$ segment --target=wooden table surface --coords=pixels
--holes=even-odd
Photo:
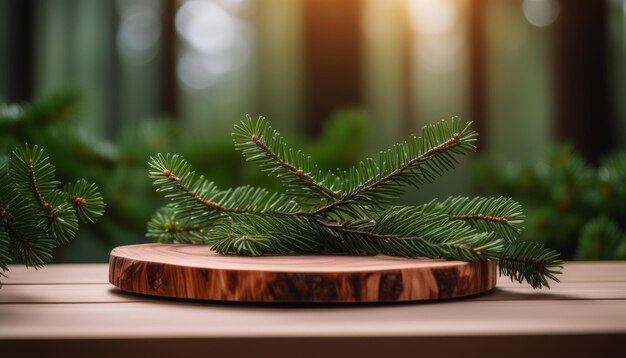
[[[560,284],[554,284],[551,290],[533,290],[528,286],[510,282],[507,278],[500,278],[496,289],[484,295],[441,302],[397,304],[341,305],[264,305],[168,300],[123,293],[108,283],[108,268],[107,264],[50,265],[38,271],[12,265],[0,291],[0,352],[70,352],[77,355],[106,356],[113,354],[149,354],[153,357],[178,355],[189,350],[219,356],[246,356],[263,352],[275,356],[309,357],[330,356],[368,356],[443,353],[471,355],[486,352],[502,356],[549,355],[569,353],[578,356],[586,352],[598,356],[626,356],[626,262],[566,263]]]

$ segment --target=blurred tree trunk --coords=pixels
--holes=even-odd
[[[568,0],[560,2],[560,13],[555,25],[553,54],[556,130],[557,139],[571,142],[589,161],[596,163],[599,156],[608,152],[611,148],[612,115],[610,107],[607,67],[607,41],[606,0]]]
[[[7,84],[7,101],[12,102],[28,101],[32,99],[33,75],[33,0],[20,0],[18,1],[9,1],[7,7],[7,37],[8,43],[5,48],[10,50],[2,56],[7,56],[6,62],[7,66],[3,71],[7,77],[5,80]]]
[[[305,0],[303,8],[304,23],[305,59],[305,96],[306,133],[316,137],[320,132],[323,121],[335,110],[342,107],[363,105],[362,56],[362,18],[363,0]]]
[[[161,51],[162,63],[161,82],[160,86],[161,90],[161,111],[172,119],[176,119],[178,115],[178,99],[176,75],[176,39],[175,18],[177,6],[177,0],[164,0],[162,11],[162,47]]]
[[[486,76],[486,54],[487,50],[485,29],[486,13],[486,4],[485,0],[471,0],[469,6],[468,36],[469,38],[469,75],[470,79],[469,84],[469,107],[470,118],[473,122],[474,127],[480,135],[480,139],[477,144],[479,149],[486,147],[489,139],[489,134],[487,130],[488,113],[487,108],[486,85],[487,81]]]

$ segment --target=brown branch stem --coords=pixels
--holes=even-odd
[[[463,220],[461,221],[470,220],[483,220],[496,222],[501,223],[508,223],[509,219],[508,217],[494,216],[479,214],[473,214],[469,215],[464,215],[452,216],[451,219],[454,220]]]
[[[34,164],[32,159],[29,159],[28,164],[29,168],[28,166],[30,184],[32,191],[34,194],[37,201],[44,211],[48,212],[50,209],[50,205],[46,202],[43,199],[38,189],[37,182],[34,170]]]
[[[216,202],[204,199],[190,190],[187,186],[182,183],[177,176],[173,174],[170,170],[163,170],[162,175],[174,182],[188,195],[194,199],[195,201],[204,206],[211,209],[223,212],[237,212],[240,210],[237,208],[228,208],[217,203]]]
[[[340,196],[338,200],[330,204],[312,210],[306,213],[312,215],[318,215],[326,212],[338,206],[343,205],[364,192],[368,191],[384,182],[389,180],[402,173],[416,164],[424,161],[450,147],[458,143],[460,134],[455,132],[451,138],[427,151],[423,154],[409,161],[390,173],[368,184],[364,184],[347,194]]]
[[[56,220],[57,216],[57,212],[55,208],[51,206],[48,202],[44,200],[39,190],[34,169],[34,163],[32,159],[29,159],[28,164],[29,178],[31,189],[34,194],[36,199],[40,206],[46,214],[46,222],[51,223]]]
[[[260,140],[256,134],[251,135],[251,141],[258,147],[276,163],[286,170],[297,176],[308,183],[317,190],[317,191],[330,198],[336,199],[340,199],[341,195],[318,183],[314,178],[309,175],[305,174],[303,171],[296,168],[290,164],[282,160],[264,143]]]

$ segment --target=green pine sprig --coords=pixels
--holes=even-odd
[[[79,219],[83,222],[94,222],[103,214],[104,202],[96,186],[81,179],[73,184],[68,184],[64,190],[60,190],[60,182],[55,179],[55,169],[40,147],[27,145],[14,149],[11,157],[0,161],[0,268],[4,271],[8,270],[8,263],[15,259],[31,267],[41,267],[52,259],[52,250],[57,246],[68,242],[74,238],[77,232]]]
[[[43,154],[43,150],[35,146],[31,147],[27,144],[22,148],[18,148],[13,152],[9,173],[15,186],[16,193],[24,195],[28,198],[26,203],[32,208],[32,214],[36,221],[37,226],[44,228],[57,244],[67,243],[76,233],[78,229],[78,220],[72,206],[67,199],[67,194],[58,189],[60,183],[55,178],[55,168]]]
[[[233,137],[235,149],[240,150],[247,160],[257,162],[261,169],[280,179],[286,189],[287,193],[297,197],[302,201],[312,202],[314,204],[321,202],[331,202],[341,197],[337,187],[339,183],[336,177],[330,172],[322,172],[310,157],[287,146],[283,137],[276,131],[269,126],[268,122],[263,120],[255,121],[248,116],[246,120],[236,125]]]
[[[493,231],[497,233],[499,237],[511,242],[515,241],[523,229],[524,215],[521,205],[512,199],[503,197],[489,197],[491,198],[477,197],[472,198],[466,197],[451,197],[443,201],[440,201],[436,199],[419,207],[420,211],[426,213],[435,213],[444,214],[448,216],[450,220],[457,221],[465,221],[472,227],[481,232],[489,232]]]
[[[520,282],[526,281],[534,288],[545,286],[549,287],[548,279],[559,282],[556,276],[561,273],[562,265],[560,258],[560,254],[555,251],[545,248],[543,244],[534,242],[515,242],[507,248],[498,262],[501,275],[509,276],[513,280]]]
[[[149,174],[158,190],[170,199],[170,203],[156,213],[148,224],[147,236],[160,242],[206,244],[220,254],[248,255],[337,253],[355,255],[379,255],[439,258],[469,261],[491,261],[499,263],[500,273],[518,281],[527,281],[533,288],[549,287],[549,280],[556,281],[562,264],[558,254],[537,244],[516,241],[523,228],[524,215],[521,206],[510,198],[452,197],[442,201],[437,200],[418,206],[388,206],[392,201],[403,193],[406,186],[419,187],[434,180],[448,170],[453,169],[459,157],[474,152],[477,134],[472,127],[456,118],[424,127],[420,134],[381,153],[377,160],[367,159],[349,170],[323,171],[306,155],[287,146],[283,137],[262,118],[255,120],[248,117],[235,127],[233,135],[235,146],[247,159],[258,163],[262,170],[279,179],[285,187],[285,194],[271,193],[262,188],[242,187],[222,191],[202,176],[197,177],[187,162],[180,156],[159,154],[151,158]]]
[[[411,136],[408,140],[380,153],[378,160],[366,159],[347,171],[338,171],[338,180],[341,186],[341,197],[331,204],[316,209],[315,213],[339,212],[345,214],[358,216],[366,213],[372,209],[380,209],[383,205],[403,194],[405,186],[419,187],[434,180],[448,170],[453,169],[457,161],[456,156],[470,153],[474,151],[477,134],[472,128],[470,123],[463,123],[457,117],[449,121],[444,121],[424,127],[419,136]],[[359,209],[367,207],[365,213]]]
[[[90,183],[83,179],[80,179],[75,182],[66,184],[63,191],[67,194],[70,203],[76,212],[78,217],[82,223],[95,223],[103,214],[104,205],[104,200],[95,183]]]

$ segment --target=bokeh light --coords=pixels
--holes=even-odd
[[[418,66],[431,73],[446,73],[452,70],[458,63],[458,54],[463,46],[462,39],[456,29],[456,25],[459,21],[460,13],[458,2],[453,0],[417,0],[408,2],[411,13],[411,22],[416,34],[415,49]]]
[[[251,51],[250,34],[249,24],[236,16],[246,4],[245,0],[190,0],[183,3],[176,15],[176,30],[183,41],[183,45],[177,69],[178,76],[181,82],[191,89],[203,89],[211,87],[226,75],[243,66],[247,61]]]
[[[560,8],[557,0],[524,0],[522,6],[524,14],[529,23],[537,27],[545,27],[550,25],[557,19]]]
[[[232,44],[234,40],[236,28],[235,19],[219,5],[217,3],[208,1],[192,0],[183,4],[176,15],[176,27],[181,37],[197,51],[212,54],[227,50]]]
[[[161,26],[159,1],[155,0],[119,0],[117,3],[120,16],[120,21],[117,36],[117,46],[121,57],[127,62],[138,65],[144,64],[155,58],[159,48],[159,40],[161,36]]]

